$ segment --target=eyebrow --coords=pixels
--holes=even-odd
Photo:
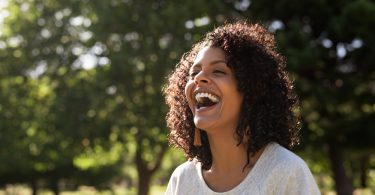
[[[223,60],[215,60],[211,62],[207,65],[211,65],[209,66],[214,65],[219,63],[223,63],[227,65],[227,62]],[[191,67],[191,68],[199,66],[202,66],[201,63],[196,63],[198,64],[193,64]]]

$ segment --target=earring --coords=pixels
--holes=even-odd
[[[198,147],[202,146],[201,138],[201,134],[200,129],[196,128],[195,127],[194,140],[194,146]]]

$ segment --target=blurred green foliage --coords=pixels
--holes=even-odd
[[[165,185],[173,169],[184,160],[181,153],[167,149],[165,115],[167,111],[161,91],[166,76],[182,56],[204,33],[225,22],[237,19],[246,19],[263,23],[275,34],[279,49],[287,58],[287,68],[295,82],[297,91],[301,98],[301,109],[297,111],[303,120],[302,143],[298,149],[316,175],[333,175],[332,179],[317,181],[322,185],[334,182],[339,193],[368,185],[367,174],[374,169],[374,150],[375,76],[374,67],[375,39],[372,32],[372,26],[375,22],[375,3],[369,0],[319,1],[303,1],[283,0],[279,1],[217,0],[206,2],[199,1],[143,0],[65,0],[8,0],[0,13],[0,62],[0,185],[11,183],[28,183],[35,190],[39,187],[49,187],[57,193],[59,188],[74,189],[79,185],[92,185],[101,189],[110,188],[113,183],[125,183],[130,186],[138,186],[138,194],[147,194],[150,180]]]

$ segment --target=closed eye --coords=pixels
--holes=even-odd
[[[217,74],[221,74],[225,75],[226,73],[224,71],[218,70],[214,70],[213,73]]]
[[[198,73],[198,71],[194,71],[194,72],[189,73],[190,78],[194,78]]]

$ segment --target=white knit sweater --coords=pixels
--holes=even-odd
[[[252,169],[241,183],[229,191],[223,192],[215,192],[208,187],[203,178],[201,168],[201,163],[194,161],[188,161],[176,168],[171,177],[166,190],[165,195],[248,195],[248,194],[255,195],[316,195],[320,194],[319,190],[309,169],[303,160],[293,153],[276,143],[269,143],[266,147],[262,154]]]

